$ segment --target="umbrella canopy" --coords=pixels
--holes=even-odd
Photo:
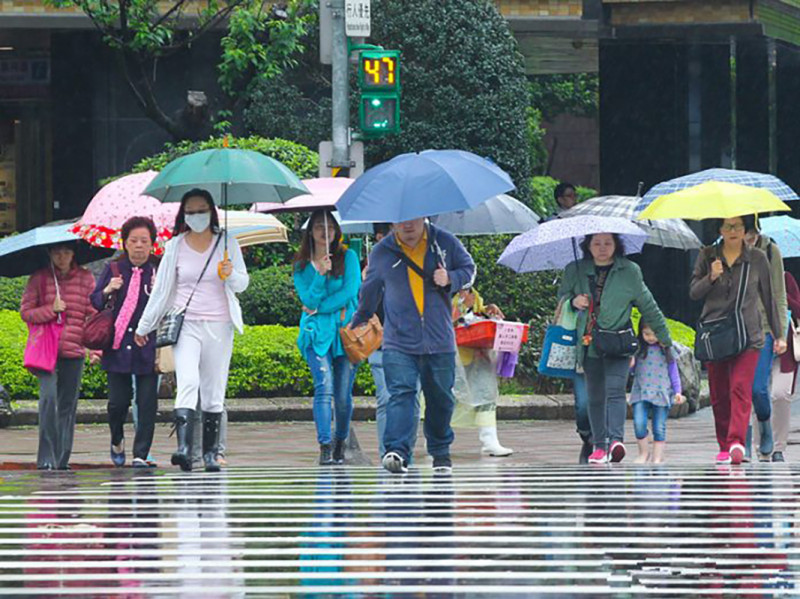
[[[800,221],[785,215],[770,217],[759,219],[760,228],[762,233],[770,237],[778,246],[783,257],[787,258],[800,257]]]
[[[277,219],[273,216],[265,214],[256,214],[240,211],[228,211],[227,215],[228,229],[229,234],[235,237],[239,243],[240,247],[245,247],[265,243],[288,242],[287,228]]]
[[[640,227],[626,219],[614,217],[576,216],[568,219],[556,219],[543,223],[533,230],[522,234],[513,239],[500,256],[498,263],[508,267],[517,272],[525,272],[561,269],[581,255],[578,246],[588,234],[615,233],[619,235],[625,247],[625,254],[639,253],[647,238],[647,234]]]
[[[344,193],[337,203],[337,209],[345,220],[381,222],[400,222],[445,213],[472,209],[494,196],[514,189],[514,185],[508,174],[491,162],[472,153],[458,150],[427,150],[420,153],[403,154],[370,169],[358,178]]]
[[[648,219],[652,220],[678,218],[701,220],[712,218],[728,218],[765,212],[782,211],[790,211],[789,207],[767,189],[750,187],[733,183],[711,181],[676,192],[661,196],[644,209],[637,218],[641,220]]]
[[[250,209],[255,212],[276,213],[298,211],[313,211],[318,209],[333,208],[339,199],[355,180],[350,178],[339,178],[327,177],[323,178],[308,179],[301,181],[311,193],[293,198],[283,204],[265,203],[254,204]]]
[[[255,151],[223,148],[202,151],[187,155],[170,162],[143,192],[164,202],[179,202],[185,193],[195,188],[205,189],[223,206],[231,204],[252,204],[258,202],[282,203],[294,197],[309,193],[296,175],[287,167],[278,161]]]
[[[521,202],[506,194],[500,194],[470,210],[442,214],[431,218],[432,223],[454,234],[468,236],[472,235],[517,234],[522,233],[537,227],[540,217]]]
[[[683,176],[660,183],[651,188],[641,200],[637,209],[640,212],[659,197],[707,182],[712,181],[731,183],[752,187],[767,189],[784,202],[793,201],[800,199],[796,193],[784,182],[772,175],[754,172],[719,168],[714,168]]]
[[[701,241],[686,223],[679,219],[652,221],[638,221],[638,224],[649,234],[646,243],[663,247],[681,249],[698,249],[702,247]],[[577,205],[561,214],[560,218],[566,218],[583,215],[617,217],[633,221],[636,217],[636,208],[641,198],[637,196],[623,196],[611,195],[593,198]]]
[[[114,249],[98,248],[94,247],[80,240],[78,236],[71,231],[76,221],[67,221],[47,224],[18,235],[14,235],[0,240],[0,276],[13,277],[29,275],[46,266],[49,262],[47,247],[56,244],[68,242],[75,242],[75,255],[77,263],[82,264],[109,257],[114,254]]]
[[[80,238],[94,246],[116,249],[122,249],[120,235],[121,226],[130,218],[136,216],[150,217],[154,221],[157,230],[156,253],[163,253],[163,245],[171,236],[178,205],[165,205],[155,198],[142,194],[158,173],[154,171],[145,172],[127,175],[109,183],[101,188],[92,199],[81,217],[74,225],[72,229]]]
[[[343,234],[352,235],[366,235],[374,233],[374,223],[367,221],[343,221],[338,211],[332,211],[333,216],[339,224]],[[309,219],[306,219],[301,226],[301,229],[306,229],[308,225]]]

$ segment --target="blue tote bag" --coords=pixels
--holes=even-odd
[[[547,327],[543,345],[541,358],[538,367],[538,371],[541,375],[552,377],[571,378],[575,376],[577,348],[577,315],[569,301],[562,300],[557,310],[555,322]]]

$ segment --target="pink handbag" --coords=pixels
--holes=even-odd
[[[56,367],[60,339],[64,324],[60,313],[56,320],[40,324],[28,323],[29,333],[24,353],[23,364],[27,369],[53,372]],[[44,279],[42,278],[40,293],[40,299],[45,297],[45,288]],[[57,280],[53,274],[56,285],[56,296],[60,296]]]

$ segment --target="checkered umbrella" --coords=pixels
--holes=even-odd
[[[698,237],[685,222],[679,219],[634,221],[639,225],[647,232],[648,236],[646,243],[663,247],[688,250],[701,248],[702,244]],[[624,218],[633,221],[637,212],[636,208],[641,198],[637,196],[625,196],[611,195],[594,198],[581,203],[560,215],[563,218],[586,215]]]
[[[800,200],[799,196],[785,183],[773,175],[754,172],[719,168],[713,168],[666,181],[658,184],[651,188],[643,197],[636,208],[636,212],[639,213],[660,196],[672,193],[710,181],[733,183],[753,187],[767,189],[784,202]]]

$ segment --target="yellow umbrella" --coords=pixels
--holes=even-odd
[[[699,220],[714,218],[729,218],[751,214],[779,211],[791,211],[790,207],[769,190],[732,183],[715,181],[710,181],[672,193],[660,196],[645,208],[638,216],[638,220],[658,220],[676,218]]]

